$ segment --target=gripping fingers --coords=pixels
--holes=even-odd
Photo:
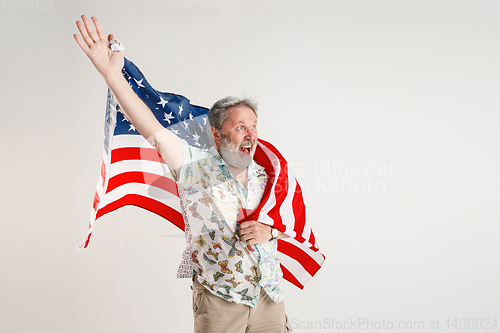
[[[251,245],[257,243],[257,241],[258,231],[256,227],[256,223],[253,221],[246,221],[248,222],[243,222],[240,226],[240,233],[241,239]]]

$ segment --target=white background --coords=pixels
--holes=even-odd
[[[383,320],[407,325],[401,332],[421,324],[419,332],[450,332],[453,318],[474,318],[475,325],[459,332],[477,332],[500,315],[499,210],[499,61],[500,1],[239,1],[200,0],[180,1],[55,1],[41,12],[42,0],[18,1],[2,0],[0,11],[0,87],[1,207],[0,258],[0,332],[192,332],[190,282],[174,278],[184,244],[182,233],[158,217],[137,208],[124,208],[98,220],[88,250],[75,252],[86,232],[89,213],[101,161],[106,85],[74,41],[75,22],[82,13],[98,17],[107,33],[113,33],[126,45],[126,56],[137,64],[155,88],[185,95],[195,104],[207,106],[227,95],[251,94],[260,102],[259,135],[277,146],[289,162],[304,190],[308,216],[327,260],[319,272],[302,291],[287,283],[286,308],[296,332],[328,332],[332,320],[372,320],[372,326],[357,327],[357,331],[379,331]]]

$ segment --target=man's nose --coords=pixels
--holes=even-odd
[[[245,139],[254,141],[255,140],[256,140],[258,136],[257,131],[256,129],[248,129],[246,133]]]

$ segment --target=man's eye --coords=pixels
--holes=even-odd
[[[239,130],[243,130],[243,126],[238,126],[237,129]]]

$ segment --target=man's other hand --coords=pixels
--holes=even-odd
[[[240,224],[240,239],[250,245],[254,244],[267,242],[271,237],[271,226],[255,221],[247,221]]]

